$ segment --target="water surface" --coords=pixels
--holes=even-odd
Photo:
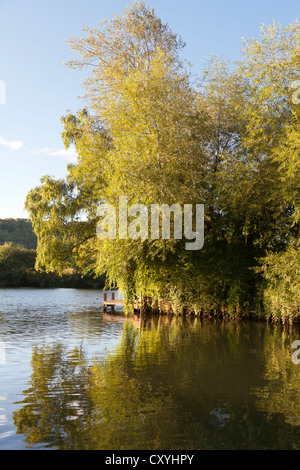
[[[230,322],[162,317],[141,319],[137,316],[126,319],[118,314],[102,313],[103,293],[98,291],[67,289],[0,289],[0,449],[149,449],[153,450],[238,449],[300,449],[300,419],[299,376],[300,366],[292,362],[292,342],[300,337],[298,327],[289,331],[262,323]]]

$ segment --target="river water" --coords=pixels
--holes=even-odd
[[[117,310],[113,313],[102,313],[103,292],[73,289],[0,289],[0,449],[102,449],[111,450],[132,449],[167,450],[228,449],[300,449],[300,367],[292,359],[292,343],[300,338],[300,328],[286,330],[281,327],[245,321],[225,322],[220,321],[163,317],[141,318],[137,316],[126,318]]]

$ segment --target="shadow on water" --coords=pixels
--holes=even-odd
[[[299,393],[300,379],[298,367],[291,362],[292,335],[281,328],[263,324],[215,322],[164,317],[147,319],[143,321],[104,316],[104,322],[119,322],[123,325],[117,346],[103,356],[89,359],[83,346],[69,349],[61,344],[33,346],[31,360],[32,372],[28,388],[22,392],[24,396],[13,416],[17,432],[22,435],[27,447],[47,447],[59,449],[186,449],[300,449],[300,402]]]

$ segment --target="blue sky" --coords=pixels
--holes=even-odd
[[[49,174],[59,178],[65,176],[67,164],[75,157],[65,152],[61,139],[60,117],[70,110],[74,112],[85,105],[80,97],[83,93],[82,84],[85,74],[70,70],[62,64],[73,56],[65,41],[73,35],[82,36],[83,25],[96,26],[101,20],[111,18],[115,13],[119,13],[128,6],[129,0],[26,0],[0,0],[0,218],[19,217],[28,217],[23,208],[27,192],[39,184],[41,175]],[[240,57],[241,37],[258,37],[261,23],[269,24],[274,20],[285,26],[300,16],[300,0],[254,0],[246,2],[239,0],[150,0],[145,3],[154,8],[156,12],[187,44],[184,55],[193,65],[194,73],[200,73],[210,55],[222,56],[233,61]],[[5,105],[2,93],[5,84]]]

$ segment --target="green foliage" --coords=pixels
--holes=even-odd
[[[57,273],[51,273],[39,272],[35,270],[36,256],[36,251],[32,249],[28,249],[21,246],[10,243],[6,243],[0,247],[0,287],[62,287],[66,288],[70,287],[75,288],[103,288],[105,281],[105,276],[92,277],[87,275],[83,276],[77,270],[65,270],[60,277]]]
[[[266,309],[271,317],[278,321],[282,319],[286,322],[293,322],[294,319],[298,319],[300,315],[300,252],[299,247],[289,247],[284,253],[270,253],[264,260],[263,270],[265,278],[269,281],[265,293]]]
[[[7,242],[11,242],[15,244],[24,246],[25,248],[32,249],[36,249],[37,243],[37,238],[33,230],[32,225],[30,220],[24,219],[2,219],[0,222],[0,246]]]
[[[33,271],[35,263],[35,250],[25,248],[21,246],[14,245],[11,243],[6,243],[2,246],[0,246],[0,286],[18,286],[26,283],[27,274]]]

